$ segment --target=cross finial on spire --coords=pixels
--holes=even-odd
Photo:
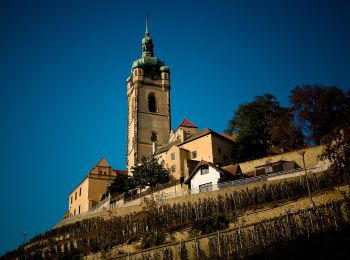
[[[145,36],[149,36],[148,23],[148,18],[149,20],[148,15],[148,11],[146,14],[146,23]]]

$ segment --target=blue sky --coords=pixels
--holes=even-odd
[[[169,65],[171,72],[171,99],[172,127],[176,128],[183,118],[187,117],[201,128],[207,127],[220,132],[224,131],[228,121],[239,104],[251,101],[255,96],[269,92],[275,95],[283,105],[287,105],[291,88],[304,83],[334,84],[344,89],[350,89],[350,1],[130,1],[0,1],[0,117],[1,121],[0,134],[1,185],[0,192],[2,212],[0,216],[0,255],[18,246],[23,240],[22,231],[27,230],[29,238],[50,228],[61,219],[68,206],[68,194],[83,178],[102,156],[106,156],[113,168],[125,169],[127,109],[126,94],[126,79],[129,75],[132,62],[140,56],[146,11],[150,17],[150,32],[155,45],[155,54]]]

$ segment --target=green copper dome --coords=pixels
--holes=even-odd
[[[134,61],[132,65],[132,69],[137,68],[135,67],[144,68],[148,68],[156,70],[158,70],[165,65],[161,60],[156,57],[145,56],[141,58]]]
[[[160,71],[165,71],[169,72],[170,70],[168,66],[164,65],[165,66],[160,67]]]
[[[146,27],[145,34],[142,40],[142,57],[136,60],[132,63],[132,70],[135,68],[143,68],[144,70],[151,71],[169,71],[169,69],[161,60],[154,56],[153,46],[153,42],[148,29],[148,15],[146,18]]]

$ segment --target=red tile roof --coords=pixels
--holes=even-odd
[[[122,175],[127,176],[128,174],[127,170],[120,170],[114,169],[114,171],[115,171],[117,175]]]
[[[231,165],[220,167],[224,170],[234,176],[237,175],[239,168],[239,164],[235,164]]]
[[[186,127],[195,128],[199,128],[191,122],[186,118],[184,118],[179,127]]]
[[[232,141],[236,141],[236,140],[238,136],[238,134],[233,134],[219,133],[221,135],[226,138],[231,140]]]

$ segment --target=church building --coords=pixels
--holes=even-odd
[[[131,75],[127,80],[128,115],[127,138],[127,169],[129,174],[132,175],[132,167],[138,164],[142,157],[156,154],[160,160],[164,160],[174,179],[185,178],[200,160],[204,159],[209,162],[221,165],[231,163],[233,158],[233,150],[235,136],[230,136],[216,133],[208,128],[201,130],[186,118],[175,131],[171,130],[170,97],[170,69],[160,59],[155,56],[153,42],[149,32],[148,23],[148,18],[146,18],[146,25],[145,34],[142,40],[141,48],[141,57],[133,62],[131,70]]]
[[[142,40],[142,50],[141,57],[133,62],[131,70],[131,75],[127,80],[128,115],[127,136],[127,168],[130,175],[132,173],[131,168],[144,156],[150,155],[156,146],[160,146],[168,144],[171,127],[170,104],[170,70],[161,60],[154,55],[154,49],[153,42],[148,29],[148,19],[147,17],[145,34]]]

